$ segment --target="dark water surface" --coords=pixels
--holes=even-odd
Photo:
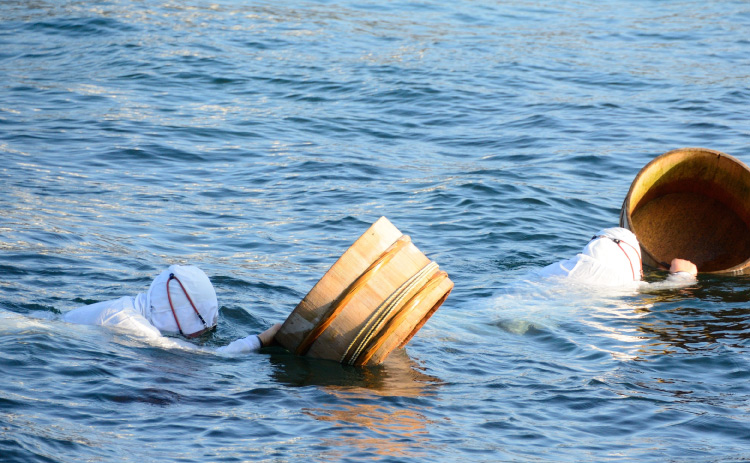
[[[721,462],[750,460],[750,278],[703,277],[689,288],[618,295],[579,293],[519,285],[524,273],[575,253],[597,229],[617,224],[620,205],[636,172],[656,155],[683,146],[713,147],[750,163],[750,3],[737,1],[415,2],[281,2],[118,0],[100,2],[4,0],[0,5],[0,156],[0,460],[9,462],[152,461],[582,461]],[[456,290],[404,351],[394,353],[383,367],[361,370],[293,356],[277,350],[235,359],[155,348],[104,328],[63,324],[60,314],[83,304],[141,292],[166,264],[190,262],[209,273],[219,293],[222,320],[207,344],[222,345],[282,320],[358,235],[384,214],[451,275]]]

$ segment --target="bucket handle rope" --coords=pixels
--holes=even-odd
[[[353,364],[359,366],[367,364],[370,360],[386,341],[389,337],[391,333],[397,329],[412,310],[420,304],[426,295],[430,294],[448,278],[447,272],[439,271],[433,274],[425,285],[421,287],[417,293],[409,299],[409,300],[397,314],[393,316],[379,332],[380,336],[371,342],[367,347],[357,358]],[[410,334],[399,344],[399,348],[404,347],[412,337],[430,317],[437,307],[441,305],[450,292],[450,290],[448,290],[414,328]]]
[[[340,362],[354,365],[358,357],[371,340],[374,335],[379,332],[384,323],[391,318],[392,314],[397,312],[397,308],[401,307],[404,300],[416,287],[423,287],[433,273],[437,270],[438,264],[432,261],[417,272],[398,288],[384,301],[380,304],[354,338],[347,348]]]

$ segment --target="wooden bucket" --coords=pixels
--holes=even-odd
[[[644,264],[651,267],[668,267],[673,258],[683,258],[694,262],[701,273],[750,273],[750,169],[739,160],[721,152],[702,148],[682,148],[665,153],[648,163],[636,176],[623,203],[620,216],[620,225],[633,231],[641,244]]]
[[[381,217],[341,256],[291,313],[275,336],[275,340],[293,353],[332,360],[351,365],[373,365],[381,363],[393,349],[405,346],[408,342],[445,300],[454,286],[448,276],[414,246],[409,237],[404,235],[384,217]]]

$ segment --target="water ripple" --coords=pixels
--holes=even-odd
[[[656,155],[681,146],[709,146],[748,161],[746,115],[750,93],[742,60],[749,53],[747,5],[736,2],[518,2],[275,3],[51,2],[9,1],[0,4],[0,144],[2,185],[0,227],[0,371],[0,451],[7,461],[245,461],[360,460],[509,461],[723,461],[749,459],[746,420],[749,287],[746,277],[703,277],[689,288],[616,296],[566,291],[522,283],[528,271],[575,254],[597,229],[616,224],[623,198],[637,170]],[[160,350],[116,332],[62,323],[59,315],[77,306],[145,291],[155,274],[170,263],[193,263],[205,268],[219,291],[221,322],[204,346],[222,345],[282,320],[358,235],[384,214],[448,272],[456,285],[449,299],[405,349],[379,368],[357,369],[290,355],[279,349],[238,359]]]

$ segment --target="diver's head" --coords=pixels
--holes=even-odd
[[[618,279],[640,281],[642,277],[642,262],[640,245],[635,235],[628,229],[617,227],[600,230],[585,247],[582,254],[592,257],[611,271],[611,278]]]
[[[151,308],[151,321],[159,331],[164,332],[179,333],[186,337],[196,337],[215,327],[218,319],[218,302],[214,288],[207,275],[200,269],[194,266],[172,265],[153,280],[149,292],[149,297]]]

